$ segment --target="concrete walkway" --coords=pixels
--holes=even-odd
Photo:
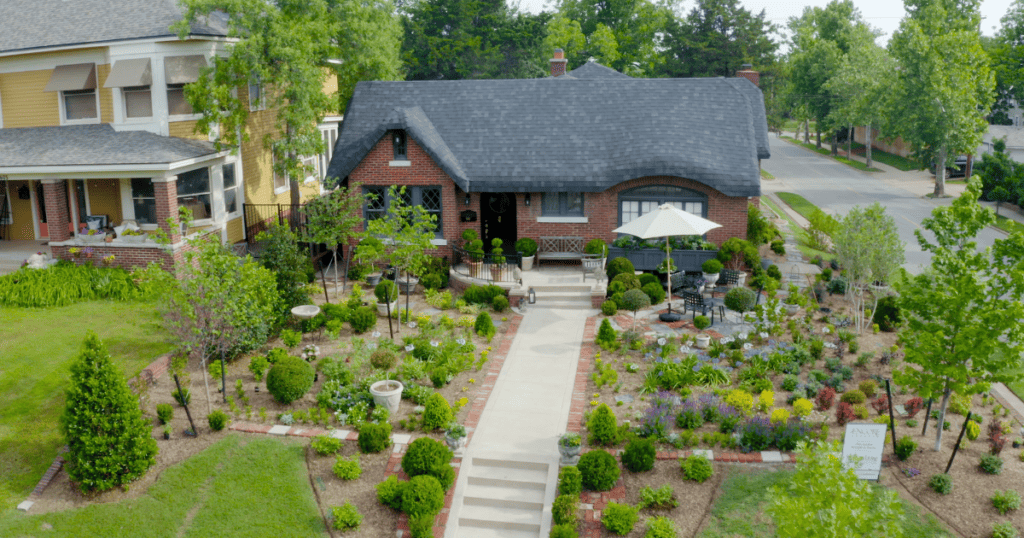
[[[554,500],[559,458],[556,442],[565,429],[572,400],[577,367],[586,320],[594,311],[576,308],[539,308],[531,305],[521,323],[497,381],[463,458],[445,534],[446,538],[501,536],[506,537],[547,536],[550,528],[550,504]]]

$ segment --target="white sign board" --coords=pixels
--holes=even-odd
[[[847,468],[853,468],[858,478],[872,480],[877,480],[881,469],[882,457],[887,428],[887,424],[848,423],[846,427],[842,457],[842,461]],[[859,465],[854,468],[854,463],[849,459],[852,455],[860,458]]]

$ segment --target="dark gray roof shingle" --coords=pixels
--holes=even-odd
[[[731,196],[760,196],[759,158],[769,158],[762,92],[744,79],[636,79],[628,77],[600,76],[580,79],[461,80],[457,81],[359,82],[349,104],[327,176],[343,179],[357,166],[388,129],[402,128],[467,192],[535,191],[602,191],[618,183],[643,176],[670,175],[693,179]],[[583,74],[606,74],[592,66]]]
[[[129,131],[117,132],[108,124],[94,125],[0,129],[0,170],[10,167],[45,166],[137,165],[164,164],[218,153],[211,142],[172,137],[166,137],[143,131]]]
[[[576,79],[616,78],[632,78],[627,75],[593,61],[589,61],[566,74]]]
[[[159,37],[172,37],[170,25],[182,19],[182,13],[176,0],[77,0],[70,2],[63,0],[1,0],[0,8],[0,53],[55,47]],[[211,17],[207,24],[193,24],[192,33],[198,35],[227,36],[226,17]]]

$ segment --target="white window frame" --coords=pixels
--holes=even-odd
[[[74,120],[67,118],[65,95],[65,90],[58,92],[59,96],[58,105],[61,123],[63,125],[80,125],[99,124],[101,121],[102,113],[98,88],[91,88],[95,102],[96,110],[96,117],[92,118],[86,118]],[[83,92],[85,90],[76,90]]]
[[[242,215],[244,200],[244,191],[241,170],[241,163],[240,159],[232,159],[223,163],[221,177],[221,185],[223,205],[223,211],[226,216],[226,220],[231,220]],[[230,165],[234,167],[235,186],[230,188],[225,186],[224,181],[223,167]],[[236,189],[236,209],[233,213],[228,211],[226,200],[226,194],[229,189]]]
[[[155,105],[153,97],[153,85],[147,86],[140,86],[119,88],[121,105],[125,122],[151,122],[155,114]],[[143,87],[149,92],[150,108],[150,116],[137,116],[133,117],[128,115],[129,108],[128,105],[128,93],[141,93]]]
[[[320,160],[320,165],[319,178],[324,181],[331,160],[333,156],[333,147],[337,140],[338,132],[338,124],[322,124],[318,127],[321,133],[321,137],[325,145],[325,151],[319,156]]]
[[[176,182],[181,179],[181,175],[186,173],[191,172],[205,168],[207,169],[207,184],[208,190],[204,192],[191,193],[183,195],[179,193],[176,197],[176,206],[180,208],[182,205],[180,199],[184,196],[200,196],[204,195],[209,196],[210,202],[210,213],[209,217],[196,219],[192,222],[192,226],[202,226],[212,224],[216,219],[216,199],[214,195],[216,189],[214,184],[215,182],[214,171],[211,166],[206,166],[178,172]]]
[[[172,88],[176,88],[180,86],[182,89],[182,97],[187,104],[187,100],[184,96],[184,86],[189,85],[187,84],[165,84],[165,99],[164,101],[167,107],[167,112],[169,121],[186,121],[195,120],[201,118],[202,114],[195,113],[195,111],[187,114],[172,114],[169,94]]]
[[[279,174],[277,171],[276,162],[277,161],[276,152],[273,148],[271,151],[272,162],[272,166],[271,170],[273,178],[274,194],[279,195],[287,192],[290,188],[290,181],[286,173]],[[278,178],[283,178],[284,182],[282,186],[278,186]]]

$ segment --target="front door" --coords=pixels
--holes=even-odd
[[[485,250],[490,252],[492,239],[499,238],[503,241],[502,248],[505,253],[510,253],[515,251],[514,245],[517,239],[516,198],[515,193],[482,193],[481,200],[481,234]]]

